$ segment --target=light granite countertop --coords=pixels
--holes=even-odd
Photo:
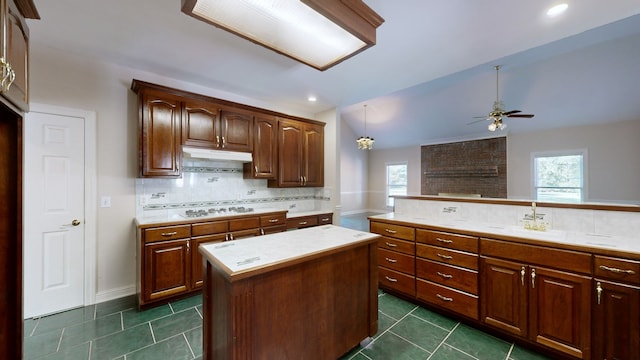
[[[379,235],[332,225],[320,226],[290,231],[226,242],[205,244],[200,246],[199,250],[208,261],[216,264],[224,270],[229,278],[240,276],[275,265],[331,250],[372,240],[379,237]]]
[[[513,238],[566,245],[572,248],[583,247],[604,253],[615,252],[627,253],[635,257],[640,257],[640,237],[628,237],[565,231],[553,229],[544,231],[528,230],[523,227],[488,223],[480,223],[461,220],[450,220],[428,219],[423,217],[407,215],[400,215],[393,213],[389,213],[381,215],[370,216],[369,219],[391,220],[437,228],[443,231],[460,232],[465,232],[488,237],[495,236],[500,237]]]
[[[179,214],[174,214],[169,216],[163,217],[139,218],[135,218],[136,226],[141,226],[154,225],[161,226],[165,223],[204,221],[211,219],[221,218],[223,217],[227,218],[235,216],[244,216],[259,215],[274,212],[281,212],[286,211],[286,215],[287,219],[308,216],[330,213],[332,211],[323,211],[319,210],[315,211],[291,212],[285,210],[273,208],[259,208],[250,212],[242,213],[215,213],[207,216],[195,217],[189,217]]]

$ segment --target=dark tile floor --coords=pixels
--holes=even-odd
[[[77,359],[88,360],[115,359],[120,360],[161,359],[167,360],[198,359],[202,358],[202,297],[198,295],[140,312],[136,310],[135,297],[131,296],[39,318],[25,320],[24,359]],[[379,296],[379,332],[366,347],[357,346],[340,360],[388,359],[459,360],[465,359],[494,360],[498,359],[515,360],[546,359],[512,343],[501,340],[424,308],[380,291]],[[341,221],[343,226],[364,230],[368,229],[367,213],[343,217]]]

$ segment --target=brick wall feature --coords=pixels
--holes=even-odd
[[[497,138],[421,146],[421,195],[436,195],[440,193],[457,194],[479,194],[483,197],[494,198],[507,198],[506,136]]]

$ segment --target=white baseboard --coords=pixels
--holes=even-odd
[[[136,293],[136,286],[134,285],[113,289],[97,293],[95,297],[95,304],[119,298],[132,295]],[[86,304],[89,305],[91,304]]]

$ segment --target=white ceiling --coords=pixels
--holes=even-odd
[[[164,0],[34,0],[42,20],[29,22],[32,43],[57,48],[248,97],[299,113],[314,114],[338,107],[343,119],[359,136],[364,134],[363,104],[367,104],[367,134],[376,138],[376,148],[389,148],[488,135],[485,122],[467,125],[475,116],[488,114],[495,99],[495,65],[501,64],[500,95],[508,110],[517,109],[537,115],[532,119],[507,119],[511,133],[610,121],[640,120],[640,0],[564,0],[571,6],[563,16],[551,19],[545,16],[546,9],[558,0],[452,0],[440,1],[418,0],[364,0],[386,20],[378,29],[375,46],[326,71],[321,72],[187,16],[180,11],[181,2]],[[319,101],[310,104],[306,99],[308,95],[315,95]]]

